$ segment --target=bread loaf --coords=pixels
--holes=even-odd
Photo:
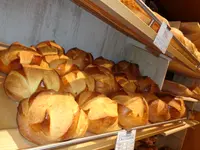
[[[172,26],[171,31],[176,38],[184,45],[185,45],[185,38],[183,34],[180,30],[173,27]]]
[[[145,77],[141,77],[137,80],[136,85],[137,87],[136,92],[143,93],[156,93],[160,91],[158,86],[151,78],[147,77],[143,76]]]
[[[179,98],[175,98],[171,96],[167,96],[160,98],[167,103],[169,107],[169,110],[171,118],[174,119],[182,118],[185,114],[186,110],[185,105],[183,99],[182,100],[179,96]]]
[[[75,96],[76,96],[82,92],[85,91],[94,91],[95,89],[95,82],[93,78],[86,75],[83,71],[76,70],[74,71],[73,71],[67,74],[62,77],[62,82],[64,87],[64,91],[67,92],[69,92]]]
[[[112,67],[114,66],[114,62],[110,60],[106,59],[101,56],[101,57],[96,58],[93,62],[93,64],[98,65],[96,66],[100,66],[106,68],[111,71],[112,71]]]
[[[125,61],[121,61],[114,65],[113,69],[113,73],[116,74],[125,74],[127,78],[127,79],[131,80],[135,80],[139,77],[141,76],[139,69],[139,66],[136,64],[130,63],[124,60]]]
[[[82,70],[87,66],[90,64],[92,64],[93,60],[93,57],[91,53],[88,53],[84,51],[77,48],[73,48],[69,50],[68,50],[66,54],[66,56],[68,56],[71,60],[72,58],[73,64],[74,64],[78,66],[80,70]]]
[[[33,49],[25,46],[17,42],[16,42],[12,44],[11,44],[9,48],[5,50],[0,51],[0,71],[7,74],[12,70],[16,70],[22,68],[22,64],[40,65],[42,58],[43,57],[39,54]]]
[[[163,92],[167,92],[176,96],[181,96],[190,97],[200,100],[200,97],[198,96],[190,90],[185,86],[171,81],[165,80],[163,85],[162,90]]]
[[[149,112],[149,108],[147,103],[144,98],[140,95],[131,96],[125,95],[115,95],[112,99],[116,101],[118,104],[118,108],[119,122],[122,127],[126,129],[128,129],[132,128],[136,126],[144,125],[148,123]]]
[[[77,101],[79,105],[85,112],[88,115],[89,123],[88,131],[93,133],[98,134],[116,130],[119,130],[120,128],[118,125],[118,120],[117,103],[114,101],[105,96],[95,92],[91,92],[87,91],[82,93],[78,96]]]
[[[88,66],[87,66],[84,70],[88,76],[94,78],[95,82],[95,91],[103,94],[108,95],[114,92],[118,91],[119,88],[117,82],[116,82],[114,77],[112,73],[107,69],[106,68],[94,65],[90,65]]]
[[[153,123],[165,121],[169,120],[171,117],[169,112],[168,105],[163,101],[157,97],[153,94],[145,94],[142,96],[144,96],[149,105],[149,121]]]
[[[66,75],[64,74],[71,72],[69,71],[77,70],[78,68],[77,66],[73,64],[72,60],[68,57],[64,55],[48,55],[44,56],[45,61],[47,62],[49,67],[55,70],[56,70],[57,73],[61,76]]]
[[[74,138],[83,137],[85,134],[88,127],[88,119],[85,113],[81,110],[71,94],[64,94],[66,95],[59,94],[53,91],[44,91],[39,93],[33,94],[31,97],[20,102],[18,109],[17,120],[19,131],[25,138],[37,144],[45,144],[62,141]]]
[[[29,65],[25,65],[24,64],[23,69],[16,71],[11,71],[6,78],[4,84],[4,88],[7,95],[14,100],[19,101],[26,98],[29,98],[34,92],[45,89],[52,89],[56,91],[59,91],[60,87],[60,80],[58,75],[54,70],[50,69],[45,69],[41,67],[33,65],[34,66]]]
[[[41,54],[44,56],[49,55],[60,55],[64,54],[64,49],[59,45],[53,41],[43,41],[36,45],[36,48],[39,52]]]

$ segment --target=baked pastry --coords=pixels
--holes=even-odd
[[[107,69],[106,68],[94,65],[90,65],[88,66],[87,66],[84,70],[88,76],[94,78],[95,82],[95,91],[103,94],[108,95],[114,92],[118,91],[119,88],[117,82],[116,82],[114,77],[112,73]]]
[[[176,119],[181,118],[185,115],[186,109],[183,99],[179,97],[173,98],[175,97],[169,96],[164,96],[166,97],[161,97],[161,99],[167,103],[169,107],[169,109],[170,115],[172,119]]]
[[[145,77],[140,77],[137,81],[136,83],[137,87],[136,92],[141,93],[156,93],[160,91],[158,86],[151,78],[147,77],[143,76]]]
[[[141,76],[139,69],[139,66],[136,64],[131,63],[124,60],[122,61],[121,61],[114,65],[113,69],[113,73],[116,74],[125,74],[127,78],[127,79],[131,80],[135,80],[139,77]]]
[[[184,45],[185,45],[185,38],[183,34],[180,30],[173,27],[171,27],[171,31],[176,38]]]
[[[101,56],[101,57],[96,58],[93,62],[93,64],[98,65],[96,66],[100,66],[106,68],[111,71],[112,71],[112,67],[114,66],[114,62],[110,60],[106,59]]]
[[[56,41],[42,41],[44,42],[39,42],[41,43],[37,44],[35,48],[39,51],[38,52],[44,56],[49,55],[60,55],[64,54],[64,50],[61,46],[56,43],[54,42]]]
[[[200,97],[194,93],[185,86],[171,81],[165,80],[163,85],[162,90],[163,92],[167,92],[173,95],[178,96],[192,97],[192,98],[200,100]]]
[[[56,70],[57,73],[61,76],[66,75],[64,74],[68,73],[73,70],[77,70],[78,68],[77,66],[73,64],[72,60],[68,57],[64,55],[48,55],[44,56],[44,59],[47,63],[49,67],[55,70]]]
[[[93,133],[98,134],[107,132],[112,131],[119,130],[120,128],[118,125],[118,120],[117,103],[114,101],[105,96],[98,93],[94,92],[87,91],[82,93],[77,97],[77,101],[79,105],[85,112],[88,115],[89,123],[88,131]]]
[[[149,108],[147,103],[144,98],[140,95],[131,96],[125,95],[115,95],[115,96],[111,98],[116,101],[118,104],[118,113],[119,123],[123,128],[128,129],[132,128],[136,126],[144,125],[148,123],[149,115]]]
[[[115,78],[117,82],[121,88],[121,90],[122,90],[128,94],[128,95],[132,95],[135,94],[136,88],[137,88],[136,85],[136,81],[134,80],[128,80],[124,74],[120,75],[121,74],[117,75],[116,74]]]
[[[42,58],[43,57],[39,54],[33,49],[29,47],[25,47],[25,46],[17,42],[10,44],[9,48],[4,50],[0,51],[0,71],[7,74],[12,70],[21,69],[23,64],[40,65]]]
[[[88,53],[84,51],[77,48],[73,48],[69,50],[68,50],[66,54],[66,56],[67,56],[72,59],[73,63],[73,64],[77,65],[80,70],[82,70],[87,66],[90,64],[92,64],[93,60],[93,57],[91,53]]]
[[[34,92],[39,91],[45,89],[52,89],[56,91],[59,91],[60,87],[60,80],[58,75],[55,70],[45,68],[45,69],[39,66],[31,65],[25,65],[24,64],[23,69],[16,71],[11,71],[6,78],[4,84],[4,89],[6,93],[10,98],[14,100],[19,101],[26,98],[29,98]]]
[[[149,105],[149,121],[153,123],[165,121],[169,120],[171,118],[167,103],[166,103],[157,97],[153,94],[146,94],[142,95],[144,96]]]
[[[37,93],[33,94],[31,97],[20,102],[18,109],[17,120],[19,131],[25,138],[37,144],[45,144],[62,141],[74,138],[83,137],[87,131],[88,125],[88,120],[87,116],[79,107],[74,98],[71,94],[66,94],[62,95],[53,91],[44,91]]]
[[[60,79],[62,79],[63,87],[65,92],[69,92],[75,96],[76,96],[82,92],[85,91],[94,91],[95,89],[95,82],[93,78],[86,75],[87,74],[82,71],[76,70],[73,71],[65,75]]]

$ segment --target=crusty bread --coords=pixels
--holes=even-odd
[[[183,33],[178,29],[173,27],[172,26],[171,31],[176,38],[184,45],[185,45],[185,41]]]
[[[112,73],[107,69],[106,68],[94,65],[90,65],[88,66],[87,66],[84,70],[88,76],[94,78],[95,82],[95,91],[103,94],[108,95],[114,92],[118,91],[119,88],[117,82],[116,82],[114,77]]]
[[[98,65],[96,66],[100,66],[106,68],[111,71],[112,71],[113,65],[114,67],[114,62],[110,60],[106,59],[105,58],[101,56],[101,57],[96,58],[93,62],[93,64]]]
[[[58,75],[55,70],[45,68],[45,69],[39,66],[29,65],[24,65],[22,70],[15,71],[11,71],[6,78],[4,84],[4,88],[7,95],[14,100],[19,101],[25,98],[29,98],[33,93],[39,90],[48,89],[52,89],[56,91],[59,91],[60,87],[60,80]]]
[[[77,65],[80,70],[84,70],[83,69],[90,64],[92,64],[93,60],[93,57],[91,53],[88,53],[84,51],[77,48],[73,48],[69,50],[68,50],[66,54],[66,56],[68,56],[71,60],[72,58],[73,64]]]
[[[65,92],[69,92],[75,96],[76,96],[82,92],[85,91],[94,91],[95,89],[95,82],[93,78],[86,75],[87,74],[82,71],[76,70],[74,70],[67,74],[62,77],[63,88]]]
[[[93,133],[98,134],[116,130],[119,130],[120,128],[118,125],[118,120],[117,103],[114,101],[105,96],[95,92],[91,92],[87,91],[82,93],[78,96],[77,101],[79,105],[86,113],[88,115],[89,123],[88,131]]]
[[[30,141],[39,144],[46,144],[66,140],[74,138],[83,137],[87,131],[88,125],[88,119],[85,113],[81,110],[71,94],[64,94],[66,95],[59,94],[53,91],[42,91],[44,92],[34,94],[29,98],[21,101],[18,107],[17,121],[20,133],[26,138]]]
[[[42,58],[43,57],[32,48],[28,47],[27,47],[17,42],[10,44],[9,48],[4,50],[0,51],[0,71],[7,74],[12,70],[16,70],[22,68],[22,64],[40,65]]]
[[[118,108],[119,122],[122,127],[128,129],[132,128],[136,126],[144,125],[148,123],[149,115],[149,108],[147,103],[144,98],[140,95],[131,96],[125,95],[115,95],[115,96],[111,98],[116,101],[118,104]]]

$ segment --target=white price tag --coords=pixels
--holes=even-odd
[[[118,134],[116,143],[115,148],[115,150],[134,150],[135,141],[136,131],[136,130],[129,131],[123,130],[121,131],[119,131]]]
[[[169,29],[167,28],[167,24],[163,22],[154,41],[154,45],[158,47],[162,52],[162,53],[166,54],[165,53],[171,40],[173,36],[173,35]]]

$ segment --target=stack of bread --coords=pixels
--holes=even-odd
[[[37,144],[44,144],[62,141],[85,136],[86,132],[97,134],[123,129],[129,129],[138,126],[161,121],[165,121],[170,119],[184,117],[185,107],[183,101],[177,101],[172,97],[159,98],[155,94],[159,92],[158,86],[148,77],[141,76],[138,65],[125,61],[121,61],[116,64],[112,61],[101,57],[94,59],[91,54],[77,48],[71,49],[65,53],[64,49],[53,41],[44,41],[35,46],[27,47],[18,43],[14,43],[7,49],[0,52],[0,71],[7,74],[4,84],[5,91],[8,97],[15,101],[19,102],[17,120],[19,131],[25,138]]]

